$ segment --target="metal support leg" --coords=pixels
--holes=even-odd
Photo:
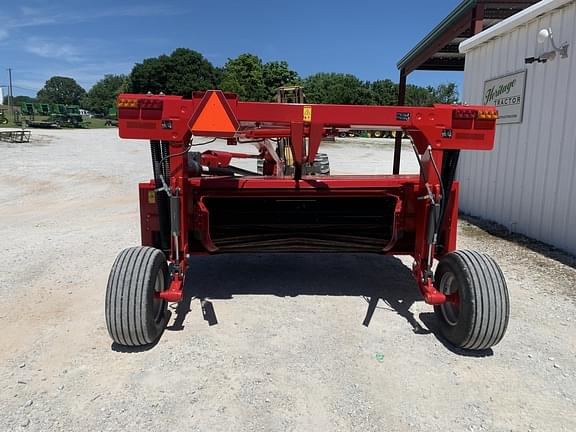
[[[397,131],[395,138],[394,156],[393,165],[393,174],[398,176],[400,168],[401,149],[402,137],[402,131]],[[405,105],[406,79],[406,72],[404,68],[400,72],[399,90],[398,97],[398,106],[402,106]]]

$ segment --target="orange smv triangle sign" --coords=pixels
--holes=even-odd
[[[238,129],[238,123],[226,99],[221,91],[209,91],[206,92],[190,122],[191,126],[191,130],[194,135],[204,136],[233,137]]]

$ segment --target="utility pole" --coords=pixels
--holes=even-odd
[[[12,75],[12,69],[8,67],[9,77],[9,103],[12,119],[13,123],[14,122],[16,121],[15,116],[13,101],[13,96]]]

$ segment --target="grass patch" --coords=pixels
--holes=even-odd
[[[105,128],[110,127],[105,125],[106,121],[105,119],[99,118],[88,118],[83,121],[84,127],[92,129],[95,128]]]
[[[109,128],[110,126],[105,126],[106,120],[101,118],[86,118],[82,123],[81,127],[78,129],[85,128],[90,129],[105,128]],[[0,124],[0,130],[3,128],[8,128],[12,129],[17,128],[21,128],[21,125],[15,123],[10,121],[6,124]],[[49,118],[47,117],[36,116],[36,120],[49,120]],[[67,129],[66,127],[61,129]],[[34,128],[28,128],[31,129],[36,129]]]

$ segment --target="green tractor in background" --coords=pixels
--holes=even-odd
[[[80,112],[80,107],[76,105],[53,104],[52,109],[50,115],[51,120],[56,123],[61,127],[75,128],[79,128],[83,127],[83,118]]]
[[[83,119],[81,115],[79,106],[75,105],[32,103],[22,103],[21,106],[22,121],[31,127],[46,128],[60,128],[64,127],[73,128],[79,128],[84,127],[83,123]]]

